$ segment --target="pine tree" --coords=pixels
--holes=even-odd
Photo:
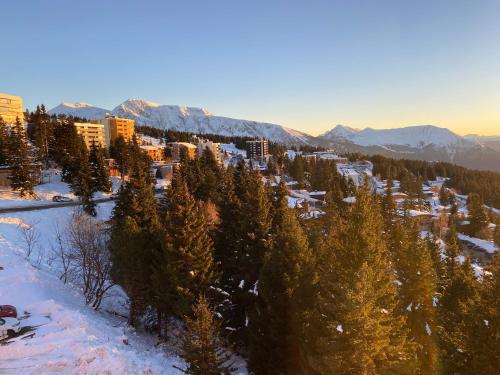
[[[219,269],[221,270],[220,285],[221,289],[230,296],[231,300],[228,299],[222,306],[222,312],[227,326],[234,327],[241,324],[241,316],[244,316],[244,312],[243,307],[238,298],[241,293],[239,276],[242,274],[239,266],[241,239],[240,235],[237,231],[243,218],[239,200],[235,193],[234,178],[235,171],[233,167],[229,166],[225,172],[223,177],[219,205],[219,224],[216,229],[214,256]]]
[[[248,365],[250,370],[258,374],[301,374],[301,359],[303,352],[301,345],[303,329],[303,314],[311,303],[312,294],[310,289],[312,278],[313,255],[294,211],[288,208],[285,183],[282,178],[277,190],[274,203],[272,238],[272,248],[266,256],[261,271],[259,279],[257,303],[250,319],[250,353]]]
[[[119,136],[111,143],[110,148],[110,156],[115,159],[116,162],[120,169],[121,179],[123,179],[128,170],[128,164],[131,159],[129,153],[129,148],[126,142],[123,137],[124,136]]]
[[[447,206],[451,203],[450,200],[450,193],[449,193],[447,188],[443,184],[440,189],[439,194],[439,200],[441,205],[443,206]]]
[[[8,163],[9,151],[9,134],[6,123],[4,122],[2,117],[0,115],[0,167],[1,165],[5,165]]]
[[[12,171],[9,177],[12,189],[20,192],[21,197],[30,196],[34,196],[34,189],[36,182],[35,166],[33,162],[33,159],[30,154],[30,149],[23,126],[17,117],[14,128],[10,129],[8,140],[8,156],[7,161],[10,166]]]
[[[213,258],[213,243],[210,237],[206,213],[203,205],[195,200],[188,190],[187,186],[180,173],[176,172],[173,180],[166,194],[162,207],[162,219],[163,235],[162,248],[156,260],[153,275],[158,309],[168,315],[172,314],[181,317],[189,312],[190,307],[198,295],[207,295],[217,279],[217,275]]]
[[[488,272],[484,274],[480,292],[480,299],[473,305],[467,306],[469,312],[468,323],[468,349],[471,353],[468,373],[475,374],[493,375],[500,373],[500,268],[500,257],[497,253],[490,264],[487,268]]]
[[[299,186],[303,186],[304,182],[305,182],[304,167],[304,161],[303,159],[300,155],[296,155],[296,156],[292,162],[290,168],[290,172],[293,178],[298,182]]]
[[[220,214],[221,222],[217,235],[217,254],[228,254],[227,258],[218,256],[223,274],[224,290],[230,294],[231,306],[225,313],[225,317],[229,322],[228,326],[234,329],[235,340],[245,343],[246,339],[247,322],[255,302],[255,291],[258,286],[258,280],[264,257],[270,247],[270,230],[271,226],[270,205],[267,192],[259,173],[247,169],[243,162],[237,166],[234,176],[234,196],[220,199],[227,199],[227,204],[221,204]],[[237,204],[232,208],[229,199]]]
[[[442,293],[438,306],[439,322],[440,328],[439,332],[440,346],[442,351],[442,355],[444,372],[452,374],[457,373],[466,373],[471,361],[471,351],[467,349],[468,338],[467,331],[469,316],[469,311],[467,306],[477,303],[478,295],[478,283],[471,266],[470,260],[468,258],[461,265],[456,257],[449,256],[447,260],[447,267],[446,284]],[[455,247],[454,241],[449,241],[448,246]],[[451,256],[456,250],[454,249],[448,252]]]
[[[71,178],[70,185],[71,189],[76,196],[78,196],[85,212],[92,216],[96,216],[95,204],[93,197],[94,191],[88,152],[85,144],[82,138],[79,136],[80,145],[79,152],[73,156],[71,163]]]
[[[397,215],[396,206],[392,192],[393,181],[392,178],[387,178],[387,188],[385,193],[382,199],[382,207],[385,224],[385,229],[390,229]]]
[[[111,191],[111,182],[109,176],[108,170],[106,168],[104,160],[104,150],[99,146],[94,143],[90,149],[89,158],[92,188],[94,192],[102,191],[103,192],[107,192]]]
[[[193,307],[193,314],[194,318],[186,317],[186,329],[181,339],[182,354],[180,356],[185,362],[187,366],[185,369],[177,368],[185,374],[194,375],[212,375],[229,374],[236,370],[232,367],[231,356],[223,346],[219,337],[220,325],[214,317],[215,313],[214,309],[210,306],[205,297],[199,297]]]
[[[29,137],[37,149],[38,150],[39,160],[43,161],[46,168],[48,167],[49,157],[49,146],[52,141],[53,135],[53,130],[52,123],[49,116],[46,111],[45,106],[43,105],[37,107],[35,112],[26,117],[28,124],[27,132]]]
[[[467,200],[467,205],[469,212],[469,219],[470,223],[468,227],[468,231],[471,235],[475,236],[482,230],[487,227],[488,223],[488,218],[483,207],[484,205],[483,201],[480,195],[475,193],[470,193]]]
[[[310,346],[307,363],[319,374],[361,374],[403,372],[411,372],[412,346],[407,342],[404,317],[398,314],[394,273],[385,240],[381,235],[383,222],[380,210],[367,188],[365,187],[356,195],[356,203],[346,215],[345,224],[338,223],[340,233],[330,243],[330,250],[325,252],[325,258],[319,264],[319,280],[320,294],[316,305],[319,311],[317,315],[321,329],[314,330],[318,336]]]
[[[437,279],[431,255],[426,241],[422,240],[417,226],[413,222],[408,222],[404,226],[406,232],[399,246],[399,257],[396,262],[396,272],[399,283],[399,293],[398,301],[400,312],[406,317],[409,328],[409,340],[417,344],[416,351],[417,356],[416,371],[423,374],[439,374],[439,351],[437,343],[437,325],[434,301],[437,296]]]
[[[126,292],[130,300],[129,319],[129,324],[136,325],[138,316],[148,304],[152,303],[153,296],[151,275],[153,271],[153,262],[159,247],[158,239],[159,225],[157,202],[153,190],[149,165],[145,165],[136,160],[131,167],[129,180],[120,188],[111,220],[110,240],[109,244],[112,261],[112,277]]]

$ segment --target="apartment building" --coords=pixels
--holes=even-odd
[[[134,135],[135,127],[135,121],[130,119],[121,118],[114,116],[107,116],[98,122],[104,126],[105,134],[105,142],[108,147],[113,141],[121,135],[126,141],[130,141]]]
[[[262,161],[266,161],[269,157],[269,151],[268,140],[264,139],[257,139],[255,140],[246,141],[247,158]]]
[[[75,127],[78,134],[82,136],[89,150],[94,142],[96,146],[106,147],[105,134],[105,125],[98,123],[75,123]]]
[[[181,160],[181,153],[185,152],[186,157],[191,160],[195,158],[197,150],[197,146],[190,143],[184,142],[170,142],[167,144],[167,148],[170,149],[170,153],[173,161],[175,162]]]
[[[17,117],[21,122],[24,126],[24,116],[22,102],[22,98],[18,96],[11,95],[3,93],[0,93],[0,117],[8,124],[15,124]]]
[[[163,146],[155,145],[141,145],[140,147],[143,151],[147,153],[150,158],[155,162],[160,162],[164,160],[165,152],[164,154],[165,149]]]
[[[213,154],[217,162],[221,163],[221,151],[220,144],[207,140],[200,140],[197,145],[198,156],[202,155],[205,149],[209,149]]]

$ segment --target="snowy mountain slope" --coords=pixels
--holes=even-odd
[[[48,111],[49,114],[64,114],[70,116],[85,118],[90,120],[103,118],[110,111],[103,108],[97,107],[91,104],[82,102],[71,103],[65,102],[67,103],[62,103]]]
[[[97,312],[84,305],[81,293],[71,285],[64,285],[59,279],[57,270],[49,267],[46,261],[50,259],[50,242],[54,240],[54,228],[57,221],[60,225],[71,217],[73,208],[68,207],[47,210],[4,214],[0,215],[0,264],[3,268],[0,272],[0,302],[17,306],[19,314],[27,311],[31,315],[20,324],[34,335],[24,339],[16,338],[6,345],[0,345],[0,373],[5,374],[136,374],[176,374],[181,373],[171,366],[182,364],[178,358],[154,347],[154,341],[150,337],[138,334],[126,328],[124,319]],[[42,255],[43,260],[40,266],[34,267],[25,259],[18,226],[35,224],[42,235],[39,246],[32,255],[32,264],[38,253]],[[104,218],[109,216],[113,203],[99,205],[99,215]],[[29,330],[29,326],[37,326],[33,331]],[[128,339],[128,346],[124,342],[124,338]],[[51,260],[52,267],[56,267]]]
[[[472,134],[471,135],[467,135],[463,137],[465,138],[474,141],[484,146],[486,146],[500,152],[500,136],[484,136]]]
[[[103,117],[107,111],[117,116],[134,119],[138,124],[151,126],[163,129],[172,129],[203,134],[215,134],[231,136],[263,137],[273,141],[288,144],[309,144],[313,141],[314,137],[299,131],[275,124],[217,116],[201,108],[167,105],[136,99],[129,99],[119,105],[111,111],[87,105],[64,103],[50,110],[49,113],[54,114],[60,113],[87,118]]]
[[[478,144],[476,142],[462,137],[445,128],[441,128],[433,125],[411,126],[402,128],[388,129],[377,129],[367,128],[359,130],[339,125],[338,124],[335,128],[324,134],[319,137],[320,139],[333,141],[341,139],[349,141],[361,146],[392,145],[406,146],[416,148],[422,148],[429,145],[433,145],[439,147],[472,147]]]
[[[493,142],[488,143],[483,139],[471,137],[463,137],[454,133],[447,129],[429,125],[379,130],[368,128],[360,130],[340,125],[316,138],[319,145],[334,148],[339,152],[355,152],[370,155],[382,155],[387,157],[420,160],[449,162],[473,169],[500,171],[500,145],[498,149]]]

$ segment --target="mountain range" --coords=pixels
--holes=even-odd
[[[101,118],[108,114],[134,119],[137,124],[202,134],[218,134],[228,136],[236,136],[261,137],[284,144],[301,146],[305,145],[320,146],[335,149],[339,152],[357,152],[370,155],[379,154],[388,157],[450,162],[474,169],[492,170],[500,172],[500,137],[488,137],[475,135],[459,136],[448,129],[430,125],[411,126],[392,129],[378,129],[366,128],[361,130],[342,125],[338,125],[331,130],[316,137],[281,125],[217,116],[202,108],[168,105],[137,99],[129,99],[111,110],[94,106],[88,103],[63,103],[50,110],[49,114],[66,114],[91,120]]]

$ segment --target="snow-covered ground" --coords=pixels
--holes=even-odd
[[[31,314],[29,318],[21,321],[23,326],[40,325],[32,332],[35,336],[24,339],[17,338],[9,344],[0,346],[0,373],[45,374],[59,373],[64,374],[174,374],[181,373],[171,366],[182,364],[174,354],[167,355],[164,349],[155,348],[153,338],[145,334],[139,334],[126,327],[124,319],[102,312],[97,312],[86,306],[79,290],[73,286],[64,284],[59,280],[56,263],[47,264],[49,246],[54,236],[55,225],[63,225],[72,216],[73,207],[65,207],[48,210],[6,214],[0,215],[0,267],[0,303],[16,305],[20,315],[24,312]],[[19,225],[34,225],[41,234],[39,246],[33,254],[30,262],[26,259],[20,236]],[[108,217],[113,203],[99,204],[99,216],[103,218]],[[44,252],[39,266],[36,260],[40,252]],[[127,338],[128,346],[123,342]]]
[[[71,190],[68,184],[61,181],[60,171],[56,170],[50,170],[50,177],[45,178],[48,182],[35,186],[35,192],[39,199],[25,199],[21,198],[18,192],[14,192],[9,188],[0,189],[0,208],[23,207],[36,205],[53,204],[52,198],[57,195],[62,195],[76,201],[77,199]],[[122,181],[116,177],[110,177],[113,185],[113,191],[117,191]],[[111,193],[105,193],[99,192],[94,195],[95,200],[96,199],[109,197]]]

